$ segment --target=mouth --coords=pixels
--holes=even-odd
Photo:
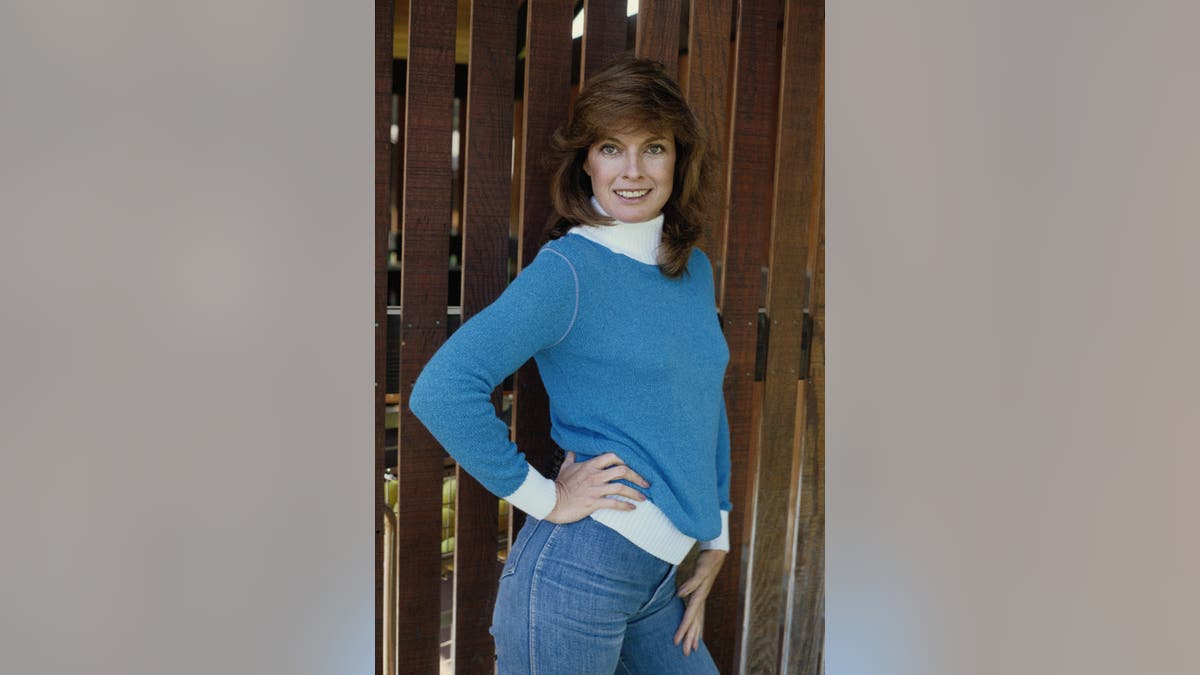
[[[623,200],[632,201],[638,200],[646,196],[652,189],[646,188],[648,189],[632,190],[614,190],[614,193]]]

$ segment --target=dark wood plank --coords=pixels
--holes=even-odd
[[[716,151],[717,161],[716,173],[720,178],[718,197],[714,203],[714,212],[725,214],[728,161],[730,69],[730,37],[732,16],[732,0],[693,0],[688,35],[688,56],[685,62],[681,62],[681,83],[686,86],[685,93],[703,128],[707,130]],[[720,279],[724,254],[724,217],[714,218],[713,226],[706,231],[701,246],[713,262],[717,278],[716,289],[721,287]]]
[[[547,221],[552,211],[549,193],[550,170],[540,160],[547,152],[551,135],[558,126],[567,120],[570,83],[572,3],[559,0],[529,0],[527,7],[527,32],[523,102],[524,117],[520,172],[521,215],[518,265],[521,269],[536,256]],[[513,410],[516,442],[534,467],[547,474],[553,470],[555,450],[549,435],[548,400],[535,364],[531,359],[516,375]]]
[[[385,603],[385,558],[384,515],[388,511],[384,491],[385,387],[386,357],[387,248],[390,223],[389,193],[391,157],[390,129],[392,104],[393,32],[393,0],[377,0],[375,7],[375,274],[374,320],[375,324],[375,390],[374,407],[375,427],[374,444],[375,580],[375,670],[378,675],[386,675],[393,671],[385,666],[385,653],[394,653],[385,649],[384,617],[392,608]]]
[[[641,0],[637,17],[635,52],[639,58],[648,58],[661,62],[669,74],[676,75],[679,50],[680,0]]]
[[[694,0],[690,12],[687,61],[681,63],[681,80],[687,83],[686,95],[701,124],[706,130],[714,147],[719,188],[713,206],[716,214],[700,245],[713,262],[716,292],[720,303],[725,257],[725,241],[729,142],[730,40],[732,13],[732,0]],[[738,498],[745,493],[745,473],[747,446],[743,444],[733,446],[734,479],[732,487],[735,498],[735,511],[730,524],[731,550],[710,594],[706,608],[706,642],[721,672],[735,673],[736,651],[741,631],[742,606],[739,600],[742,531],[740,511],[747,508],[746,501]]]
[[[513,165],[515,169],[512,182],[511,203],[510,238],[517,241],[516,260],[512,261],[512,269],[519,269],[520,248],[520,230],[522,221],[523,191],[524,123],[524,101],[518,97],[513,106]],[[509,504],[506,537],[507,541],[506,556],[524,522],[524,513]],[[515,429],[516,413],[514,408],[511,412]],[[515,387],[518,376],[510,386]],[[512,400],[515,407],[515,392]]]
[[[463,154],[464,172],[462,321],[466,321],[498,297],[507,284],[508,239],[512,181],[511,166],[513,99],[517,11],[511,0],[473,0],[471,7],[468,89]],[[494,673],[494,643],[488,631],[497,588],[497,499],[459,467],[457,473],[454,587],[453,660],[456,674]],[[492,396],[499,412],[500,394],[498,389]]]
[[[589,77],[624,52],[626,43],[627,21],[624,2],[609,0],[585,0],[584,8],[585,16],[585,24],[582,42],[582,82],[586,82]]]
[[[824,483],[825,419],[824,392],[824,211],[822,207],[815,245],[813,281],[810,285],[812,302],[813,333],[808,370],[809,376],[803,384],[805,395],[803,435],[800,444],[799,501],[792,538],[794,564],[791,574],[790,620],[785,632],[787,649],[780,672],[812,675],[821,673],[823,665],[824,628],[824,546],[825,536]]]
[[[788,524],[798,522],[794,497],[798,492],[801,461],[797,436],[797,396],[802,373],[801,358],[810,241],[819,221],[821,137],[822,133],[820,95],[822,75],[821,54],[823,0],[797,0],[786,5],[783,42],[776,166],[776,183],[767,310],[771,322],[759,459],[757,464],[753,548],[751,552],[751,585],[748,595],[754,620],[747,645],[752,672],[764,668],[778,673],[785,658],[783,651],[789,598],[787,591],[794,559]]]
[[[407,404],[415,378],[446,336],[447,277],[451,171],[450,142],[452,127],[456,5],[438,0],[410,0],[406,97],[404,185],[402,208],[402,342],[400,360],[402,406],[399,425],[398,477],[399,481],[398,539],[402,555],[398,561],[398,650],[406,672],[433,673],[438,669],[441,494],[443,453],[439,445],[411,413]]]
[[[738,16],[737,39],[734,61],[733,109],[731,121],[729,218],[726,229],[726,250],[722,307],[726,337],[731,354],[726,380],[726,395],[733,452],[731,488],[737,512],[730,527],[734,545],[745,547],[752,542],[753,478],[757,461],[758,418],[753,408],[754,374],[758,309],[763,296],[762,271],[767,262],[771,215],[773,175],[776,137],[778,49],[777,38],[778,3],[773,0],[742,0]],[[739,636],[734,645],[739,664],[726,672],[771,672],[773,665],[760,669],[746,667],[748,655],[761,662],[751,637],[760,631],[758,611],[751,606],[750,634]],[[773,646],[769,663],[777,663],[778,643]],[[742,581],[743,591],[748,592],[746,579]],[[779,579],[762,583],[782,583]]]

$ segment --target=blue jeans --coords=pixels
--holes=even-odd
[[[676,596],[675,567],[642,550],[606,526],[590,518],[564,525],[529,518],[518,534],[502,572],[491,630],[496,643],[499,675],[628,675],[714,674],[718,672],[704,643],[687,657],[672,640],[684,613],[684,603]]]

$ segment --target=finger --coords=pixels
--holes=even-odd
[[[679,645],[682,641],[686,648],[686,639],[688,632],[692,625],[695,619],[695,613],[690,606],[685,612],[680,624],[674,636],[674,644]]]
[[[624,461],[614,453],[608,452],[591,459],[588,463],[592,463],[601,468],[607,468],[616,465],[624,465]]]
[[[696,594],[693,599],[702,599],[707,596],[708,590],[711,586],[710,580],[704,577],[697,575],[687,580],[680,588],[680,597]],[[682,592],[686,589],[686,593]]]
[[[640,492],[632,488],[622,484],[606,484],[604,494],[607,498],[618,495],[630,499],[637,501],[646,501],[646,496]]]
[[[592,503],[593,510],[606,509],[611,509],[629,511],[635,510],[636,506],[629,502],[604,496],[601,496]]]
[[[697,620],[697,612],[694,604],[690,604],[686,609],[678,631],[677,632],[681,639],[685,637],[689,629],[692,628]]]
[[[613,466],[604,470],[598,475],[606,482],[610,482],[622,479],[639,485],[645,488],[650,488],[650,483],[627,465],[622,464]]]
[[[682,584],[677,591],[677,596],[681,598],[686,597],[696,590],[698,582],[696,577],[692,577]]]
[[[686,635],[689,625],[686,616],[676,631],[673,638],[673,643],[676,645],[680,645]]]
[[[575,463],[575,453],[572,451],[567,451],[561,466],[566,466]]]

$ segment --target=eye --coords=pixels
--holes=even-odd
[[[615,155],[619,153],[619,148],[611,143],[606,143],[600,147],[599,151],[602,155],[611,156]]]
[[[646,150],[648,154],[656,155],[665,153],[666,149],[664,145],[655,143],[648,146]]]

